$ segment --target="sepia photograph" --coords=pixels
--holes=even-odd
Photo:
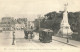
[[[80,23],[80,0],[0,0],[0,52],[80,52]]]

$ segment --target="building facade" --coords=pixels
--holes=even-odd
[[[10,31],[11,29],[12,31],[15,25],[14,20],[14,18],[12,17],[4,17],[1,19],[1,23],[0,27],[1,27],[3,31],[8,31],[9,30]]]

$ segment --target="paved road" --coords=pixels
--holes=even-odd
[[[15,41],[15,45],[19,47],[23,46],[29,48],[37,48],[41,49],[45,48],[48,49],[58,47],[63,47],[61,48],[66,47],[70,48],[69,47],[71,48],[74,47],[69,45],[56,41],[53,40],[51,43],[41,43],[39,40],[39,38],[38,33],[34,33],[35,35],[34,39],[30,41],[29,40],[24,38],[24,32],[22,31],[15,31],[15,39],[16,37]],[[0,33],[0,45],[8,46],[12,46],[12,32],[2,32],[4,33]]]
[[[12,31],[2,31],[4,32],[0,33],[0,46],[2,46],[11,45],[12,43]]]
[[[35,35],[34,39],[30,41],[28,39],[24,39],[24,35],[23,35],[19,33],[19,34],[17,34],[15,33],[15,34],[17,38],[16,38],[16,41],[15,44],[16,46],[20,47],[23,46],[27,48],[34,48],[35,49],[35,48],[38,48],[38,49],[44,49],[45,48],[45,49],[52,49],[56,47],[58,48],[58,47],[62,47],[63,48],[63,47],[70,47],[70,48],[74,46],[72,46],[59,42],[53,40],[51,43],[43,43],[39,41],[39,36],[38,36],[38,33],[34,33]],[[19,31],[16,32],[18,33]],[[24,34],[24,32],[22,32]],[[19,35],[21,35],[19,36]],[[19,37],[19,38],[18,38]]]

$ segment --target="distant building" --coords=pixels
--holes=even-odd
[[[14,22],[14,18],[12,17],[4,17],[1,19],[1,23],[0,27],[1,27],[3,31],[9,30],[13,30],[15,23]]]
[[[17,23],[16,25],[15,23],[15,30],[23,30],[25,28],[25,24],[21,24]]]
[[[15,19],[15,29],[17,30],[21,30],[25,28],[27,28],[27,18],[17,18],[19,19]]]
[[[19,18],[15,20],[18,22],[16,23],[22,24],[22,23],[26,24],[27,22],[27,18]]]
[[[17,30],[27,28],[27,18],[21,18],[15,19],[12,17],[3,17],[1,20],[0,26],[2,29],[4,31],[16,29],[19,29]]]
[[[34,22],[32,21],[28,21],[28,25],[27,29],[34,29]]]
[[[44,18],[45,17],[40,17],[36,19],[35,18],[34,25],[35,29],[38,30],[41,26],[41,22]]]

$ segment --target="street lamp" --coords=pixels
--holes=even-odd
[[[40,29],[40,25],[41,15],[38,15],[39,23],[39,31]]]
[[[68,27],[66,27],[67,31],[67,43],[69,43],[68,34]]]

